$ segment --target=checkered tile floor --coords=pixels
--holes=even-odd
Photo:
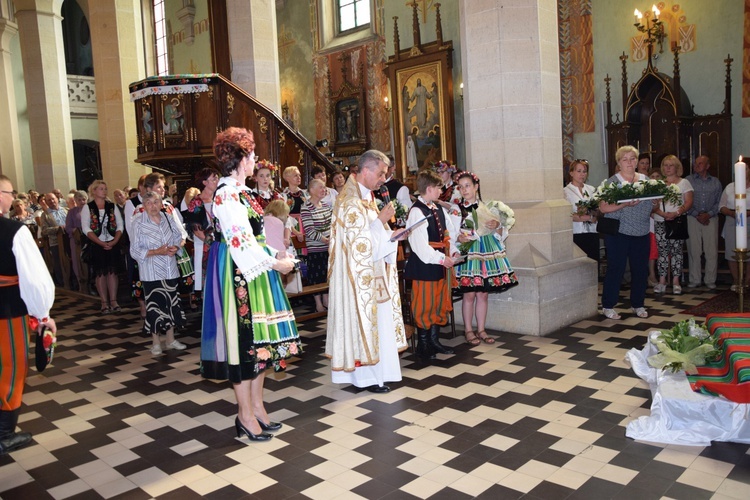
[[[233,424],[236,410],[230,385],[201,379],[198,372],[199,340],[196,314],[182,339],[190,348],[153,358],[148,349],[151,340],[141,337],[137,309],[101,318],[97,299],[59,292],[55,312],[60,328],[60,343],[53,365],[40,375],[31,369],[19,426],[34,435],[34,444],[0,459],[0,496],[5,499],[78,498],[307,498],[327,500],[337,498],[555,498],[743,498],[750,496],[750,455],[746,444],[717,443],[707,448],[652,445],[632,441],[624,436],[624,426],[633,418],[649,412],[649,390],[623,362],[626,350],[643,345],[647,328],[671,327],[682,311],[715,295],[713,290],[686,290],[685,296],[648,297],[651,318],[643,321],[628,313],[618,322],[597,316],[540,339],[500,333],[497,343],[470,348],[459,339],[446,341],[458,351],[426,367],[415,364],[411,353],[402,357],[404,379],[390,394],[378,395],[332,384],[323,351],[325,321],[312,321],[301,325],[307,353],[284,374],[269,374],[265,398],[272,417],[285,425],[271,442],[255,443],[235,438]]]

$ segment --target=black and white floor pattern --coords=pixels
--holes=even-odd
[[[470,348],[461,337],[443,342],[456,347],[456,355],[442,357],[430,366],[418,365],[410,352],[402,355],[403,379],[389,394],[378,395],[332,384],[327,361],[323,357],[325,319],[301,324],[307,352],[283,374],[268,374],[265,403],[272,418],[285,424],[270,442],[252,443],[235,437],[233,423],[237,411],[230,385],[203,380],[198,373],[199,347],[198,316],[193,313],[190,328],[179,337],[189,348],[155,357],[149,352],[150,340],[140,336],[139,312],[132,307],[117,315],[100,316],[98,300],[59,291],[54,311],[60,328],[58,349],[53,364],[41,375],[31,368],[18,427],[35,435],[33,445],[0,458],[0,495],[3,499],[84,498],[219,498],[298,499],[525,498],[553,499],[750,498],[750,455],[746,444],[717,443],[705,448],[645,444],[624,437],[625,424],[648,411],[651,393],[622,360],[627,349],[643,346],[648,328],[666,328],[687,317],[678,313],[711,297],[716,291],[686,288],[683,296],[647,297],[651,317],[643,321],[628,312],[619,322],[597,316],[541,338],[497,332],[497,343]]]

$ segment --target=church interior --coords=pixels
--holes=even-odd
[[[135,185],[139,176],[154,170],[183,187],[197,170],[212,163],[211,142],[219,129],[240,125],[254,132],[258,157],[283,167],[299,165],[305,186],[312,166],[347,170],[366,149],[378,149],[396,158],[397,176],[409,185],[418,170],[443,159],[482,178],[482,194],[512,206],[517,222],[506,242],[520,285],[490,299],[487,326],[499,341],[471,347],[459,336],[445,341],[457,351],[423,367],[409,351],[401,359],[404,379],[389,394],[375,395],[332,384],[324,355],[325,318],[299,323],[306,353],[285,372],[267,377],[268,414],[286,425],[272,442],[249,445],[233,436],[234,403],[231,389],[199,377],[200,322],[196,312],[180,337],[189,349],[153,359],[139,330],[137,306],[125,307],[122,316],[99,317],[98,299],[59,288],[53,312],[60,328],[58,353],[47,372],[30,371],[19,426],[35,435],[33,445],[0,458],[0,497],[5,498],[499,498],[745,498],[750,490],[750,445],[721,442],[699,447],[637,442],[625,436],[625,425],[650,411],[651,392],[622,359],[629,349],[642,347],[650,329],[667,329],[723,290],[692,289],[679,296],[648,294],[649,318],[614,321],[599,317],[600,269],[573,243],[569,203],[562,197],[570,162],[584,157],[590,166],[588,183],[596,186],[615,171],[614,150],[629,143],[656,162],[667,153],[680,157],[687,175],[698,155],[711,157],[712,174],[728,185],[736,158],[750,155],[750,0],[666,0],[651,5],[603,0],[273,0],[0,0],[0,170],[19,191],[85,188],[95,179],[105,179],[113,189]],[[353,25],[342,26],[341,4],[354,10]],[[665,29],[655,37],[650,29],[657,11]]]

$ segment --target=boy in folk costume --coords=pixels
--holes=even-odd
[[[414,228],[409,237],[411,252],[404,269],[404,278],[412,280],[412,313],[418,336],[417,356],[423,360],[435,358],[435,353],[452,354],[452,350],[440,344],[439,339],[440,326],[448,323],[449,312],[453,310],[450,277],[446,270],[454,265],[454,258],[459,255],[455,245],[456,232],[451,219],[444,209],[435,203],[439,199],[443,182],[439,175],[430,170],[426,170],[417,175],[417,189],[421,194],[410,210],[407,222],[407,228],[427,216],[427,222]]]

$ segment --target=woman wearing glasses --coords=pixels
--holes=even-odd
[[[578,206],[591,200],[595,191],[594,187],[585,183],[588,176],[589,165],[587,160],[577,159],[570,164],[569,169],[570,182],[564,189],[564,195],[567,201],[572,204],[573,235],[574,243],[582,249],[588,257],[599,263],[600,256],[599,243],[599,236],[596,230],[596,212],[584,209]]]

